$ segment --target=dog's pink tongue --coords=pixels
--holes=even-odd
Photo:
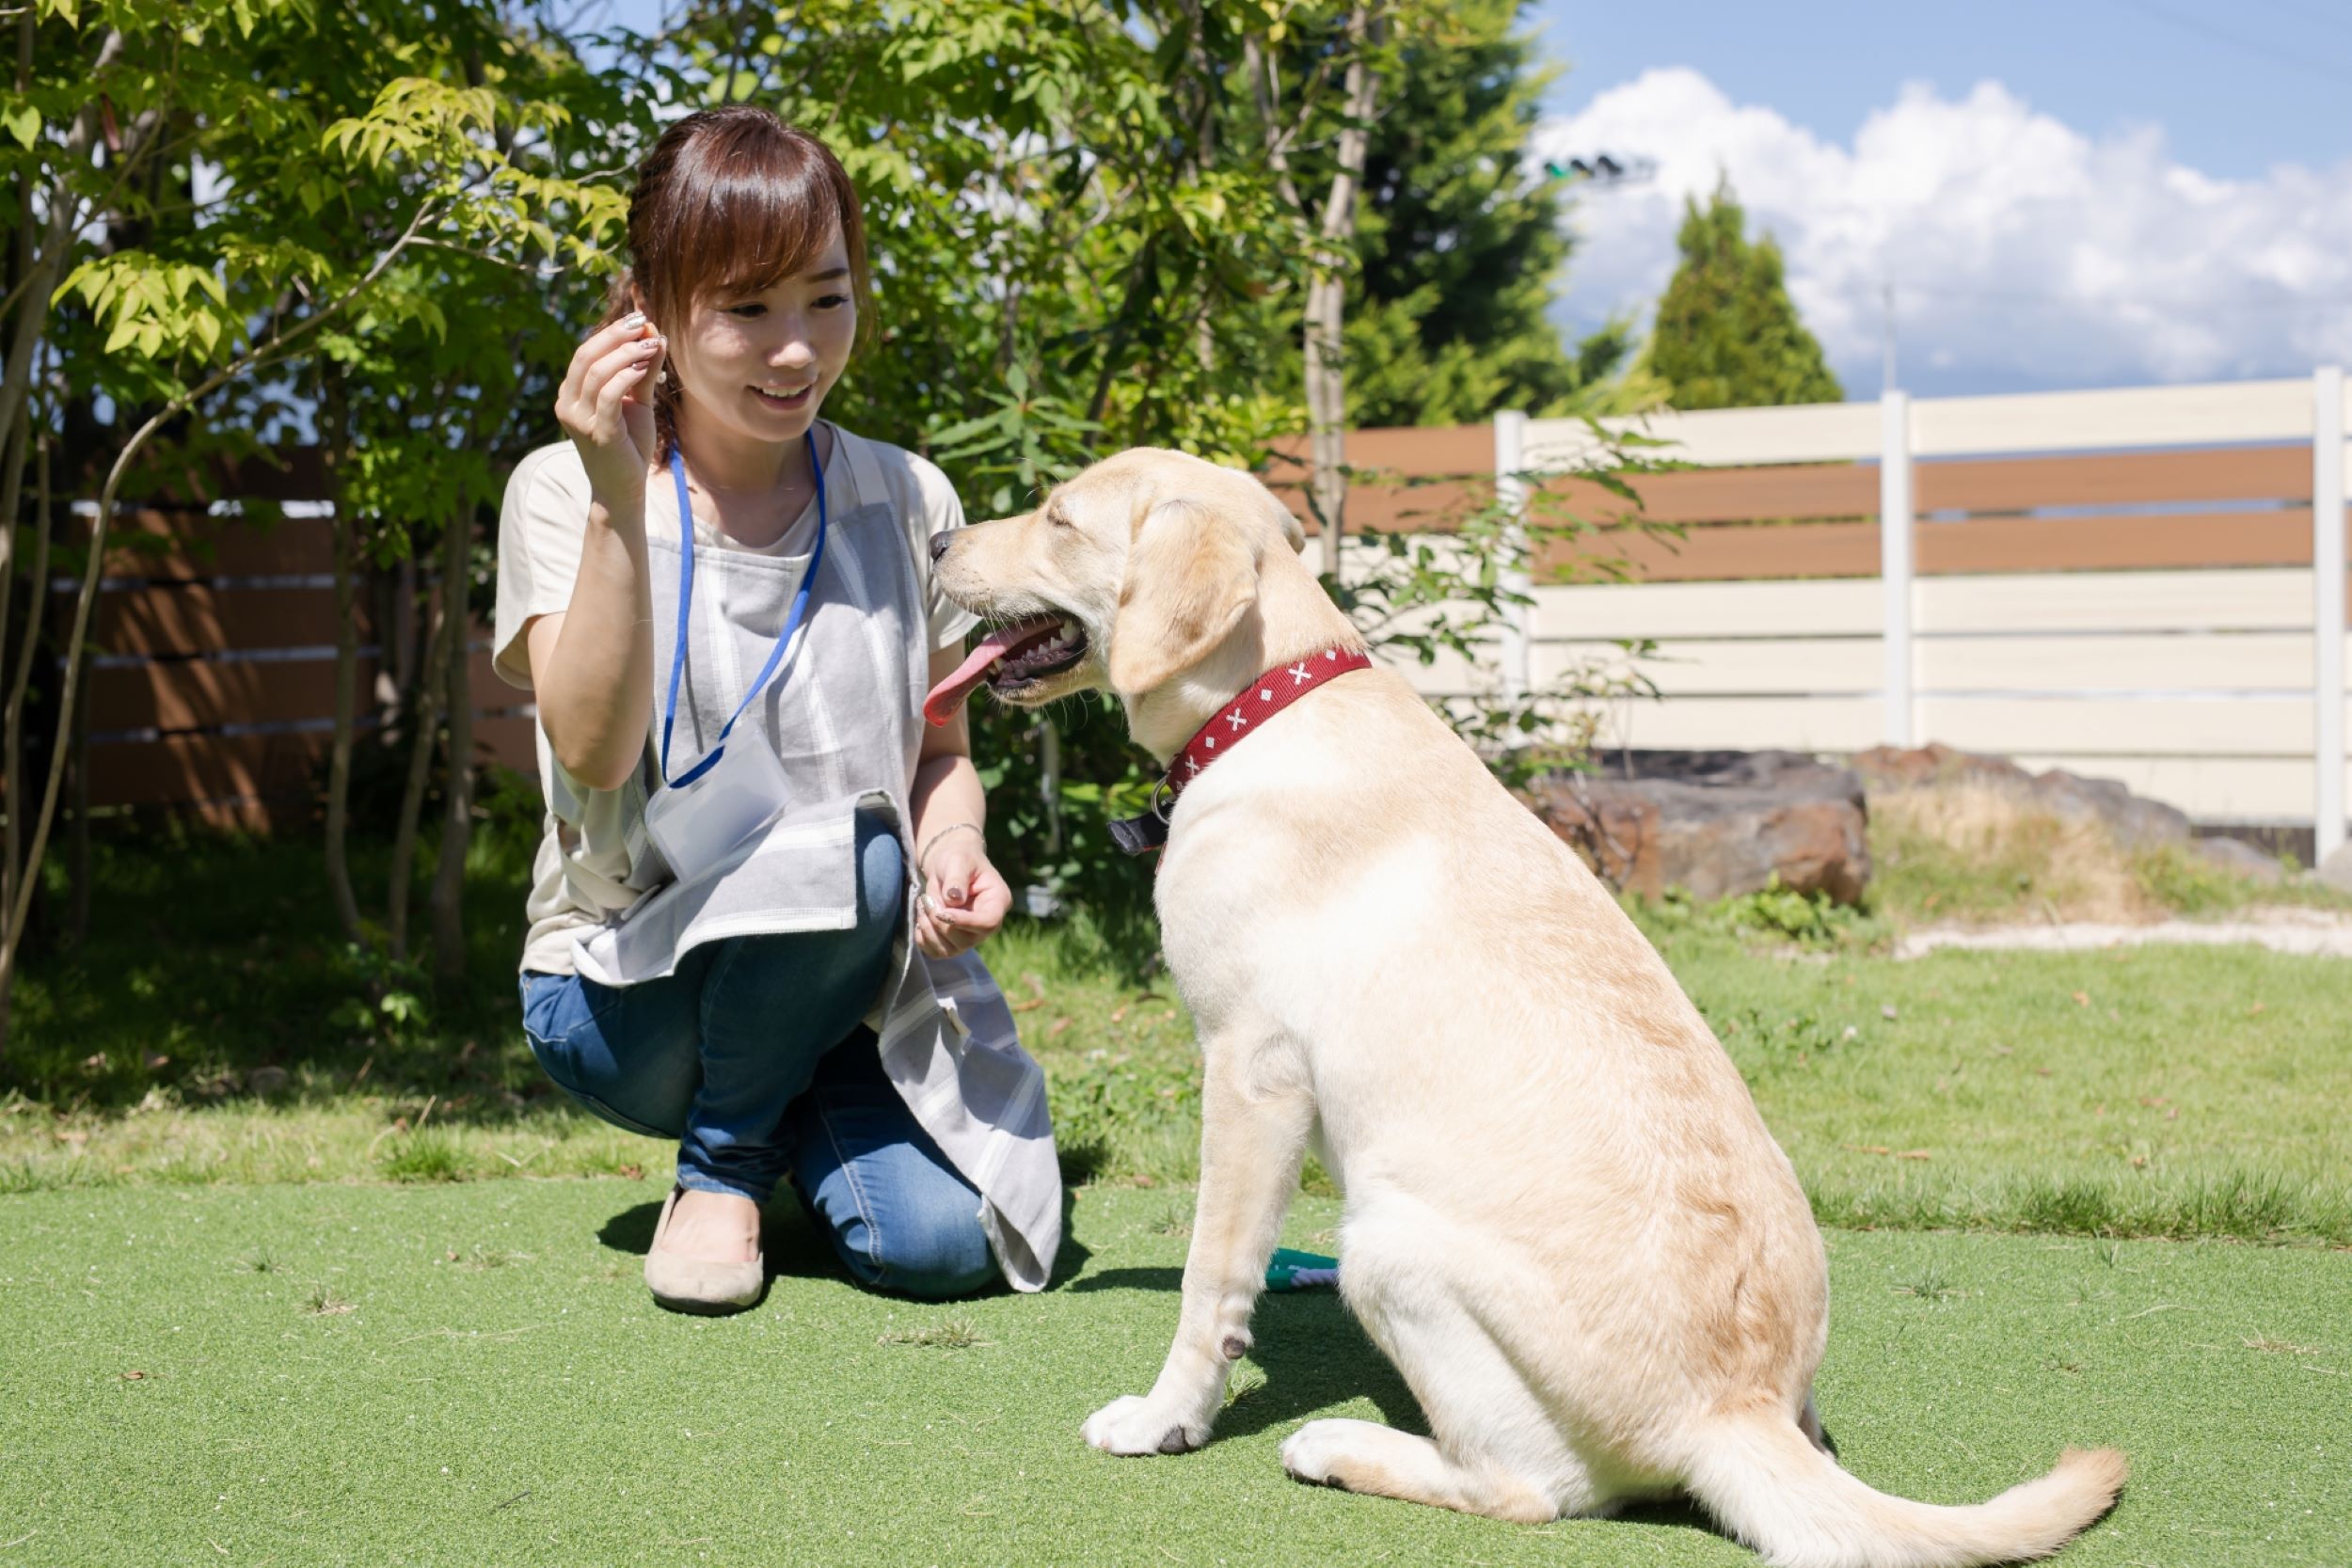
[[[984,681],[993,664],[1051,628],[1050,623],[1042,626],[1034,623],[990,632],[957,669],[929,693],[922,707],[926,720],[935,727],[947,723],[975,689]]]

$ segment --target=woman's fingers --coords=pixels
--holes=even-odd
[[[622,400],[650,373],[650,360],[619,367],[601,385],[595,406],[593,426],[601,444],[608,444],[628,434],[622,412]]]
[[[558,394],[559,404],[579,402],[585,392],[589,374],[594,368],[610,357],[615,351],[628,346],[645,336],[647,325],[642,313],[632,313],[589,335],[576,349]]]
[[[952,956],[952,951],[938,926],[926,915],[918,915],[916,926],[916,942],[919,950],[930,958],[946,958]]]
[[[599,421],[618,408],[618,397],[612,392],[616,380],[625,388],[635,384],[659,361],[663,344],[656,338],[628,343],[600,357],[588,371],[564,423],[577,433],[608,442],[620,434],[618,422],[605,423]]]

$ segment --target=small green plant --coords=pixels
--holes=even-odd
[[[1914,1279],[1898,1282],[1891,1288],[1896,1294],[1934,1302],[1963,1295],[1968,1293],[1947,1279],[1938,1264],[1930,1261]]]
[[[392,1180],[405,1182],[436,1182],[462,1180],[469,1172],[455,1141],[436,1129],[405,1134],[396,1141],[382,1162],[382,1172]]]
[[[1229,1409],[1266,1386],[1269,1380],[1264,1371],[1250,1362],[1245,1361],[1234,1366],[1229,1377],[1222,1402],[1224,1408]]]
[[[879,1337],[877,1343],[960,1351],[989,1343],[967,1318],[955,1317],[926,1326],[888,1330]]]
[[[345,946],[341,968],[361,994],[350,996],[328,1014],[327,1022],[364,1044],[410,1049],[425,1042],[432,1033],[431,1010],[425,999],[430,985],[421,967],[394,959],[370,945],[354,942]]]
[[[531,1259],[531,1254],[507,1251],[477,1243],[461,1255],[452,1251],[449,1259],[461,1268],[476,1272],[502,1267]]]
[[[2161,905],[2176,911],[2190,914],[2231,909],[2244,904],[2253,888],[2246,879],[2232,875],[2181,845],[2163,845],[2133,857],[2133,871],[2140,885]]]
[[[260,1250],[239,1261],[244,1269],[254,1274],[269,1274],[276,1271],[276,1264],[266,1250]]]
[[[1194,1214],[1194,1204],[1185,1197],[1180,1196],[1172,1198],[1149,1227],[1153,1234],[1171,1237],[1188,1237],[1192,1232]]]
[[[346,1314],[356,1310],[356,1303],[325,1285],[313,1287],[304,1302],[306,1311],[314,1316],[331,1316]]]
[[[1784,886],[1775,871],[1765,889],[1721,901],[1721,917],[1732,927],[1777,935],[1805,947],[1831,947],[1846,945],[1853,934],[1859,918],[1856,911],[1835,901],[1824,890],[1804,893]]]

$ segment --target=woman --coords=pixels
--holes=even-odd
[[[929,463],[818,419],[870,314],[867,253],[855,192],[829,150],[761,109],[738,107],[689,116],[665,132],[641,166],[628,218],[630,260],[607,323],[580,346],[556,403],[568,441],[532,453],[512,477],[502,512],[494,659],[501,676],[534,692],[548,817],[530,895],[521,983],[533,1053],[558,1085],[600,1117],[678,1143],[677,1176],[644,1265],[655,1300],[676,1310],[728,1311],[753,1305],[764,1286],[758,1207],[787,1179],[860,1283],[931,1297],[969,1293],[1001,1274],[1018,1288],[1041,1289],[1058,1243],[1060,1194],[1038,1069],[1020,1050],[1003,1000],[970,949],[1002,923],[1010,894],[986,856],[984,801],[961,720],[932,729],[917,720],[923,693],[953,667],[972,619],[930,592],[929,538],[962,519],[946,480]]]

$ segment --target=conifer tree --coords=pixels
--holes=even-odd
[[[1804,325],[1786,287],[1782,254],[1770,233],[1751,242],[1745,234],[1745,215],[1727,182],[1723,182],[1704,209],[1692,199],[1677,236],[1680,261],[1658,305],[1656,324],[1645,358],[1647,368],[1670,386],[1672,406],[1686,410],[1842,401],[1843,392],[1817,341]]]

